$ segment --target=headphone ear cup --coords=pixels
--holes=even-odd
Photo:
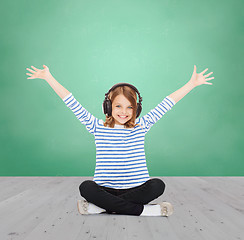
[[[107,110],[106,105],[105,101],[106,103],[106,100],[104,100],[102,105],[103,109],[103,112],[106,116]]]
[[[103,106],[104,110],[104,114],[108,114],[106,115],[110,116],[112,115],[112,105],[110,100],[104,100]]]
[[[142,108],[141,103],[137,103],[137,109],[136,118],[138,118],[141,112]]]
[[[112,104],[110,100],[108,100],[107,103],[108,116],[112,116]]]

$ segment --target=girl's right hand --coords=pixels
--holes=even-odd
[[[33,79],[37,78],[47,80],[48,76],[49,78],[51,74],[49,71],[49,68],[45,65],[43,65],[44,69],[38,69],[33,66],[31,66],[34,70],[27,68],[26,69],[32,73],[27,73],[25,74],[31,76],[26,79]]]

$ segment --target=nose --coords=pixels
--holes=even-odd
[[[121,110],[121,115],[127,115],[126,110],[122,109]]]

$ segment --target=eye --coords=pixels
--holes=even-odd
[[[118,107],[120,107],[120,105],[115,106]],[[130,108],[132,109],[132,107],[127,107]]]

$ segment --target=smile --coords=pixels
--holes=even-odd
[[[123,119],[127,118],[127,116],[122,116],[118,115],[119,117]]]

